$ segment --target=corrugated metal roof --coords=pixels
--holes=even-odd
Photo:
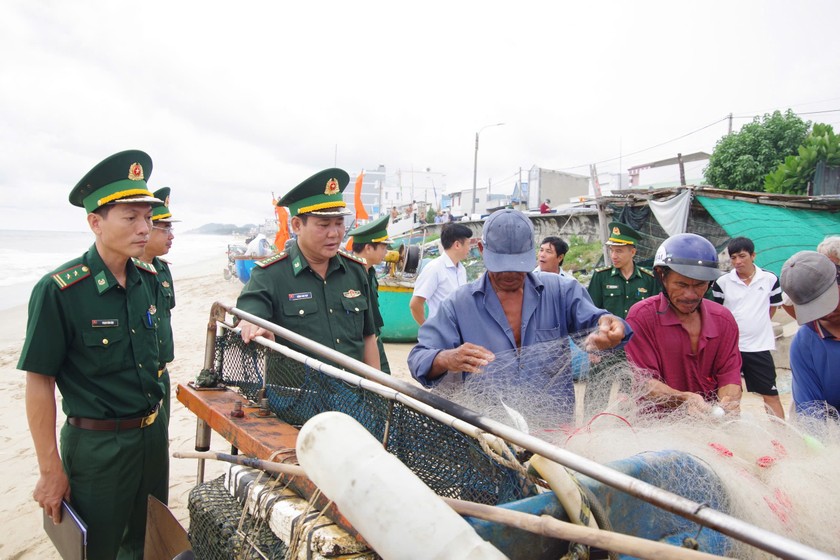
[[[840,235],[840,214],[834,212],[809,210],[751,203],[745,201],[697,196],[697,199],[730,237],[747,237],[754,242],[756,249],[756,264],[779,275],[784,262],[795,253],[801,250],[815,250],[816,246],[828,235]]]

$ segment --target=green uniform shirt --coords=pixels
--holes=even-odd
[[[591,279],[588,287],[588,291],[595,305],[623,319],[627,316],[628,311],[633,304],[644,299],[658,294],[661,290],[659,283],[650,271],[634,264],[634,269],[629,279],[625,279],[618,268],[612,267],[606,267],[596,270]]]
[[[167,262],[155,256],[152,263],[157,273],[157,297],[156,301],[158,328],[158,341],[161,367],[174,360],[174,343],[171,322],[171,311],[175,306],[174,285],[170,268]]]
[[[17,367],[26,371],[54,377],[63,398],[62,408],[67,416],[98,419],[139,417],[159,403],[164,393],[157,376],[159,361],[155,295],[156,280],[153,273],[138,267],[130,260],[126,265],[126,287],[121,287],[112,274],[105,266],[94,244],[87,253],[42,278],[34,288],[29,302],[26,338]]]
[[[363,265],[341,253],[330,259],[325,279],[314,273],[295,242],[286,253],[281,253],[257,263],[239,297],[236,306],[240,309],[281,326],[360,361],[364,358],[364,337],[375,334],[376,328],[372,308],[369,281]],[[312,355],[304,349],[300,351]]]
[[[374,318],[374,322],[376,329],[376,334],[378,337],[384,325],[384,321],[379,308],[378,297],[378,282],[375,269],[371,266],[368,270],[368,278],[371,296],[372,310]]]
[[[380,337],[381,331],[384,324],[384,320],[381,314],[378,301],[378,282],[375,269],[371,266],[368,270],[368,277],[371,293],[371,299],[377,338],[377,345],[380,357],[380,370],[386,373],[391,373],[390,368],[384,348],[384,344]]]

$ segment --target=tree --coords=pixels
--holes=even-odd
[[[768,192],[786,194],[808,194],[808,185],[813,181],[818,161],[823,161],[828,165],[840,165],[840,136],[836,135],[830,125],[818,123],[814,125],[813,129],[804,142],[798,149],[798,155],[789,155],[775,170],[768,174],[765,180],[765,190]]]
[[[797,149],[805,142],[810,126],[810,122],[804,121],[789,110],[783,114],[777,110],[770,115],[766,114],[761,118],[757,117],[738,132],[727,135],[719,140],[710,158],[709,164],[705,171],[705,182],[719,188],[749,191],[765,191],[765,176],[784,162],[786,157],[797,153]]]

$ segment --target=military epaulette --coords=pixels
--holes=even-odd
[[[648,275],[652,277],[655,277],[654,273],[650,270],[640,266],[637,268],[643,273]]]
[[[289,255],[285,252],[281,252],[261,260],[255,262],[255,265],[261,268],[265,268],[283,260]]]
[[[340,254],[344,257],[354,261],[365,266],[368,265],[365,258],[356,256],[355,254],[349,253],[343,250],[339,250],[339,254]]]
[[[61,290],[63,290],[85,278],[89,277],[91,273],[89,268],[83,264],[79,264],[64,270],[56,273],[52,275],[52,279],[56,282]]]
[[[144,271],[152,274],[157,276],[157,271],[153,265],[145,262],[137,258],[132,258],[132,261],[137,268]]]
[[[612,268],[612,266],[606,266],[599,268],[595,269],[595,271],[593,271],[597,273],[601,272],[610,271]]]

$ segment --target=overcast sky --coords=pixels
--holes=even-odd
[[[187,230],[208,222],[254,223],[271,216],[271,192],[280,195],[317,170],[337,164],[352,175],[384,163],[389,172],[428,169],[441,174],[447,192],[472,185],[475,132],[492,123],[506,124],[481,131],[477,184],[511,185],[520,169],[536,165],[588,175],[588,164],[597,161],[602,172],[701,150],[710,152],[727,129],[727,114],[743,117],[790,108],[799,113],[840,109],[840,3],[834,1],[574,2],[437,2],[376,2],[58,1],[4,0],[0,5],[0,185],[6,229],[85,230],[84,212],[66,201],[71,188],[92,166],[114,152],[132,148],[148,151],[154,162],[150,188],[172,187],[171,208]],[[840,111],[802,116],[806,119],[840,125]],[[749,119],[735,118],[736,130]]]

